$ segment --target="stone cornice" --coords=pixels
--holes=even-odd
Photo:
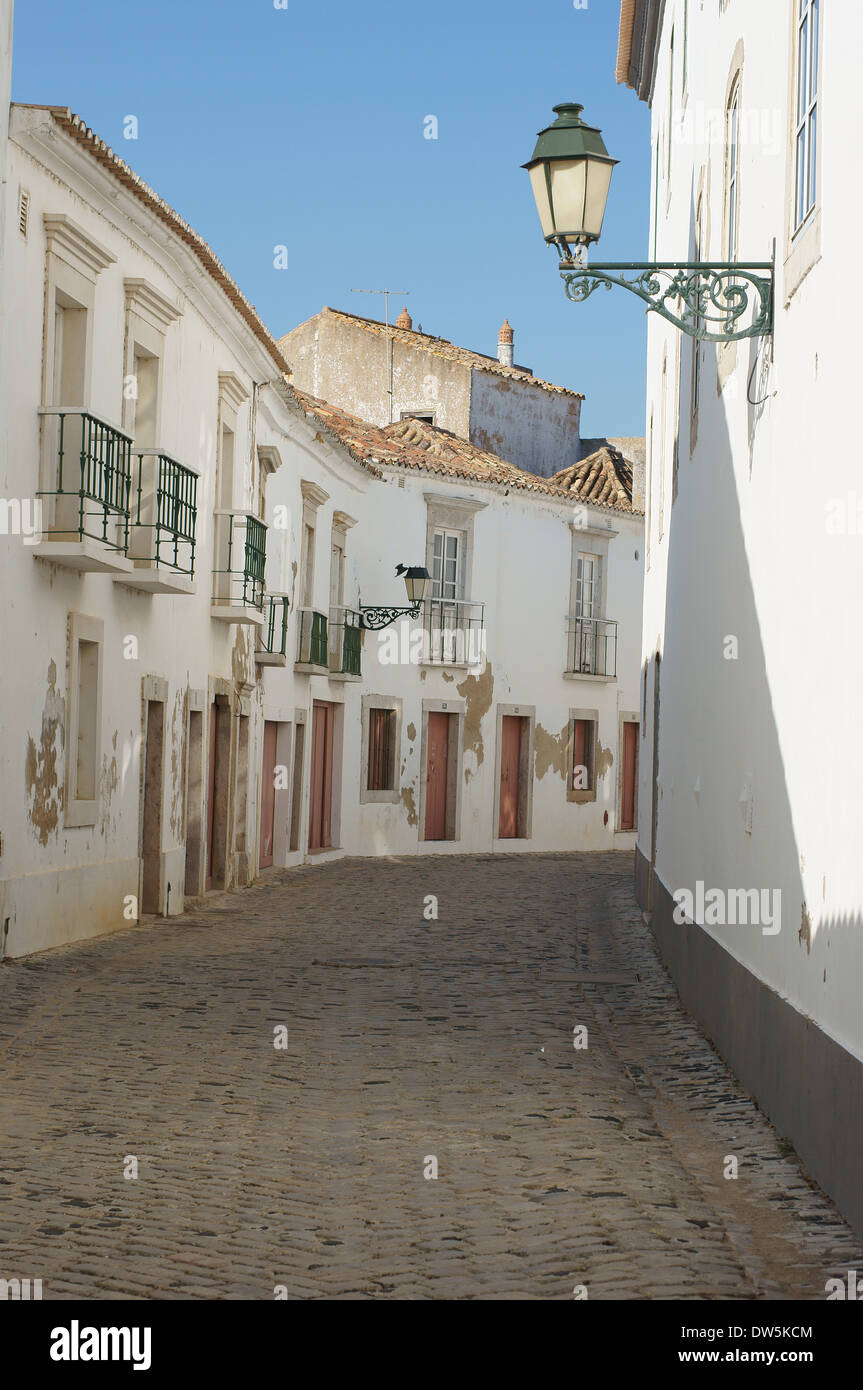
[[[94,281],[99,272],[115,262],[117,258],[92,238],[68,214],[44,214],[43,218],[46,234],[48,250],[66,261],[82,274]]]
[[[135,312],[161,330],[169,327],[171,323],[182,315],[183,310],[158,292],[148,281],[138,277],[131,277],[124,280],[127,309]]]

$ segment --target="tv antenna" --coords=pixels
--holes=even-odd
[[[400,297],[409,297],[410,291],[397,291],[387,288],[366,290],[358,289],[350,289],[351,293],[384,295],[386,334],[385,335],[387,362],[387,372],[389,407],[389,424],[393,423],[393,342],[390,330],[389,311],[389,296],[394,295]]]

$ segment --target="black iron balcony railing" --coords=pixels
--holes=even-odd
[[[40,490],[37,496],[49,502],[43,522],[45,538],[81,541],[87,537],[125,554],[128,544],[133,441],[127,434],[80,407],[49,407],[41,409],[46,435],[44,446],[48,478],[57,484]]]
[[[214,569],[214,602],[221,605],[253,608],[262,613],[264,607],[266,554],[266,524],[249,512],[217,509],[214,514],[216,518],[216,545]]]
[[[326,615],[309,608],[299,609],[297,664],[318,667],[324,670],[328,669],[328,620]]]
[[[569,624],[568,660],[567,673],[587,675],[612,679],[617,676],[618,625],[616,621],[592,618],[572,617]]]
[[[424,601],[422,609],[423,641],[421,660],[433,664],[451,664],[476,665],[482,661],[486,648],[486,634],[484,620],[484,604],[471,601],[431,598]]]
[[[282,658],[286,657],[289,610],[289,600],[287,595],[267,593],[264,599],[264,625],[258,634],[259,645],[258,652],[259,658],[267,657]]]
[[[197,508],[197,473],[156,449],[134,450],[137,458],[136,483],[133,494],[132,529],[129,552],[131,558],[149,560],[157,567],[165,566],[179,573],[194,578]]]
[[[359,611],[341,606],[330,608],[328,626],[328,664],[331,672],[357,676],[361,675],[362,633],[362,617]]]

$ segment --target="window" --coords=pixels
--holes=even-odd
[[[394,762],[396,714],[394,710],[376,708],[370,711],[368,776],[367,781],[367,790],[374,791],[392,790],[394,779]]]
[[[412,419],[434,426],[435,417],[433,412],[414,411],[402,411],[399,417],[403,420]]]
[[[672,141],[674,110],[674,82],[675,60],[675,37],[673,29],[670,40],[669,67],[668,111],[667,116],[668,125],[667,130],[667,163],[666,174],[668,186],[667,192],[670,196],[671,185],[672,151]]]
[[[579,553],[577,557],[576,582],[576,618],[596,619],[600,614],[600,561],[597,555]]]
[[[58,289],[55,294],[54,315],[54,348],[52,382],[52,404],[62,406],[86,406],[87,309],[72,299],[69,295]]]
[[[436,599],[457,600],[463,596],[463,568],[464,540],[463,533],[449,531],[435,528],[433,539],[432,596]]]
[[[310,607],[313,599],[314,559],[315,549],[315,526],[306,520],[303,525],[303,533],[301,559],[301,590],[303,607]]]
[[[363,717],[362,736],[362,779],[360,785],[360,803],[389,802],[396,803],[399,799],[399,767],[402,709],[401,699],[371,695],[363,697],[362,706]]]
[[[69,686],[70,697],[69,738],[66,754],[66,796],[65,823],[68,828],[96,824],[98,809],[98,787],[101,752],[101,703],[103,622],[73,613],[70,623]]]
[[[740,83],[738,78],[734,86],[728,108],[727,125],[727,193],[726,197],[727,219],[727,238],[728,260],[734,262],[738,256],[739,190],[739,148],[740,126]]]
[[[817,191],[817,137],[819,89],[820,7],[819,0],[798,0],[796,94],[795,117],[795,198],[794,221],[795,230],[799,229],[815,207]]]
[[[570,715],[570,754],[568,774],[568,800],[579,803],[596,801],[596,745],[598,722],[598,712],[594,710],[571,710]]]

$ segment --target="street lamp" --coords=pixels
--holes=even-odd
[[[558,117],[553,124],[541,131],[531,160],[523,167],[528,170],[546,243],[557,245],[562,263],[573,264],[569,251],[569,246],[584,247],[600,238],[613,168],[617,162],[609,156],[599,129],[587,125],[580,117],[584,107],[575,103],[563,103],[552,108]]]
[[[527,164],[545,241],[557,247],[566,296],[574,302],[584,302],[597,288],[618,285],[639,296],[648,306],[689,335],[701,341],[727,342],[773,332],[774,262],[653,262],[588,264],[587,248],[601,236],[612,171],[617,162],[608,155],[600,130],[582,121],[583,106],[565,102],[553,108],[558,119],[540,132],[533,155]],[[752,301],[753,321],[746,327],[741,323]]]
[[[396,567],[396,575],[404,578],[408,598],[410,602],[410,607],[374,606],[360,606],[362,627],[373,630],[379,630],[388,626],[403,616],[418,617],[432,578],[425,566],[407,567],[399,563]]]

